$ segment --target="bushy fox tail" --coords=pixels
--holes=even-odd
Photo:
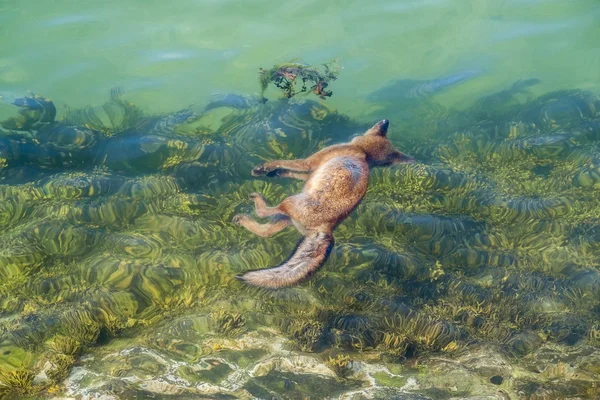
[[[309,277],[321,267],[327,260],[334,244],[334,238],[330,233],[320,232],[314,232],[302,238],[289,258],[278,266],[274,267],[251,271],[236,277],[250,285],[268,288],[279,288],[292,285],[300,282]]]

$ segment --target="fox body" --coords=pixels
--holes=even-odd
[[[349,143],[329,146],[305,159],[272,161],[255,167],[252,171],[253,176],[263,175],[287,177],[305,181],[302,192],[284,199],[278,206],[269,207],[261,194],[254,193],[249,196],[255,202],[256,214],[260,217],[269,217],[271,221],[264,224],[259,223],[246,214],[239,214],[234,217],[233,221],[259,236],[269,237],[293,224],[303,236],[291,256],[278,266],[246,272],[238,278],[254,286],[277,288],[296,284],[309,277],[325,263],[334,245],[333,230],[357,207],[368,189],[369,171],[371,167],[387,166],[402,162],[410,162],[414,160],[395,149],[387,137],[389,120],[382,120],[360,136],[355,138]]]

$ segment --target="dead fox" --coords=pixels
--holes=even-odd
[[[261,194],[252,193],[249,198],[254,201],[257,216],[272,218],[269,223],[261,224],[245,214],[239,214],[234,217],[233,222],[262,237],[269,237],[292,224],[302,233],[303,237],[290,257],[277,267],[255,270],[237,277],[251,285],[269,288],[278,288],[295,284],[309,277],[325,263],[334,245],[333,231],[358,205],[367,191],[370,167],[388,166],[395,163],[414,162],[414,159],[396,150],[386,136],[389,125],[389,120],[381,120],[362,135],[355,138],[349,143],[329,146],[305,159],[272,161],[255,167],[252,171],[252,175],[257,176],[262,175],[287,177],[306,181],[301,193],[288,197],[277,206],[269,207]]]

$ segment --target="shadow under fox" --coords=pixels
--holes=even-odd
[[[259,236],[269,237],[293,224],[303,236],[293,253],[286,261],[275,267],[250,271],[237,277],[251,285],[270,288],[277,288],[295,284],[309,277],[325,263],[334,245],[333,231],[358,205],[367,191],[369,176],[369,168],[391,165],[395,163],[412,162],[413,159],[396,150],[387,137],[389,120],[381,120],[361,136],[355,138],[349,143],[329,146],[305,159],[272,161],[255,167],[252,171],[252,175],[257,176],[261,175],[287,177],[305,181],[302,192],[288,197],[277,206],[269,207],[261,194],[253,193],[249,198],[254,201],[257,215],[262,218],[269,217],[271,222],[261,224],[245,214],[239,214],[234,217],[233,221]]]

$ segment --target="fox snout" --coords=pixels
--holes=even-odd
[[[407,155],[400,152],[399,151],[395,158],[393,162],[394,164],[401,163],[411,163],[411,164],[416,162],[416,159],[413,157]]]
[[[388,130],[389,126],[389,120],[386,119],[382,119],[377,125],[379,128],[380,132],[381,132],[384,134],[386,134]]]

